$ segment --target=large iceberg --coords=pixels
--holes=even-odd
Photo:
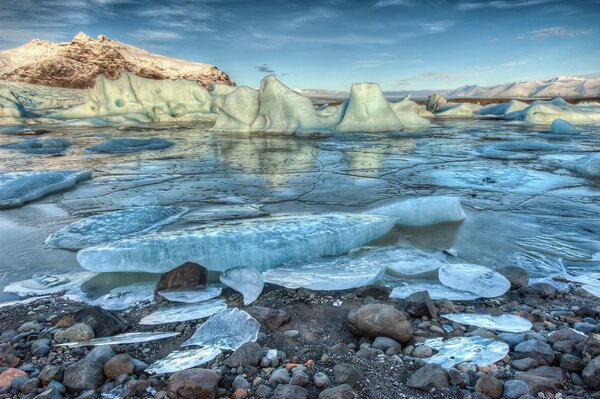
[[[492,298],[505,294],[510,288],[510,282],[503,276],[499,273],[489,268],[483,266],[470,264],[448,264],[440,267],[439,272],[439,278],[441,283],[451,288],[464,291],[468,291],[486,298]]]
[[[570,123],[581,124],[595,124],[600,123],[600,108],[593,106],[575,106],[568,103],[560,98],[549,101],[536,101],[519,113],[518,119],[531,123],[544,124],[550,124],[556,119],[562,119]]]
[[[203,227],[186,229],[150,235],[135,239],[124,240],[84,249],[79,252],[77,258],[80,264],[88,270],[106,272],[111,271],[115,272],[138,271],[160,273],[167,271],[185,262],[190,261],[202,264],[210,270],[222,271],[236,267],[248,266],[263,270],[292,261],[301,261],[320,256],[339,255],[370,242],[388,233],[394,226],[395,220],[386,216],[337,213],[332,214],[279,216],[270,218],[260,218]]]
[[[248,87],[238,87],[233,91],[226,94],[220,94],[214,98],[214,106],[218,112],[218,115],[215,124],[211,130],[219,132],[246,132],[248,133],[252,131],[252,125],[257,117],[259,106],[259,94],[258,90]],[[218,94],[213,90],[213,95]]]
[[[413,226],[424,226],[450,222],[458,222],[465,219],[466,215],[461,205],[459,198],[439,196],[440,197],[427,197],[415,198],[389,203],[369,210],[368,213],[372,214],[388,216],[396,219],[396,223],[400,225]]]
[[[54,192],[62,191],[75,186],[78,182],[92,178],[91,171],[65,170],[58,170],[56,171],[18,172],[4,173],[0,173],[0,208],[19,207],[26,203],[37,199]]]
[[[507,102],[502,103],[490,104],[485,106],[475,113],[481,116],[489,116],[500,117],[508,114],[514,112],[520,111],[528,107],[527,103],[513,99]]]
[[[15,150],[25,154],[38,155],[56,155],[65,152],[71,145],[69,140],[57,138],[52,138],[50,139],[35,139],[0,145],[0,149],[11,150]]]

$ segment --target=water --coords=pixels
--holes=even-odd
[[[144,205],[173,205],[189,207],[190,212],[232,205],[233,218],[240,216],[239,205],[247,204],[269,214],[343,211],[358,212],[386,201],[429,195],[459,196],[467,214],[465,222],[419,228],[397,228],[374,244],[380,246],[394,245],[413,246],[426,251],[449,250],[458,256],[447,261],[459,263],[472,262],[492,268],[508,264],[521,264],[538,277],[568,271],[600,271],[600,181],[581,177],[563,168],[561,164],[600,150],[600,129],[593,127],[582,128],[582,134],[575,137],[555,137],[527,127],[494,120],[436,120],[431,128],[422,132],[400,132],[388,134],[349,134],[314,139],[283,136],[251,136],[208,132],[209,125],[155,126],[148,128],[63,128],[52,126],[44,138],[66,138],[73,143],[61,156],[31,155],[0,149],[0,171],[67,169],[90,169],[94,179],[78,183],[77,187],[63,193],[51,195],[20,208],[0,210],[0,288],[38,273],[57,274],[80,270],[75,252],[47,247],[44,242],[47,236],[74,221],[102,212]],[[558,148],[554,151],[533,152],[538,156],[520,160],[491,159],[482,156],[479,147],[513,140],[547,142]],[[116,154],[93,154],[84,149],[115,138],[159,138],[174,142],[174,146],[163,150]],[[90,289],[98,294],[132,281],[153,281],[157,276],[109,273],[96,276]],[[196,226],[202,220],[184,217],[160,231]],[[2,133],[0,145],[22,141],[25,137]],[[0,293],[0,301],[15,297]],[[394,283],[394,278],[387,276],[386,281]]]

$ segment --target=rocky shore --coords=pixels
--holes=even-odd
[[[404,300],[390,299],[387,287],[371,286],[345,292],[320,292],[301,289],[294,290],[268,285],[254,303],[244,307],[241,294],[225,288],[221,295],[229,307],[244,309],[261,324],[257,342],[248,342],[234,351],[225,351],[213,360],[199,367],[163,375],[147,374],[147,366],[180,348],[181,343],[190,338],[202,320],[152,326],[139,325],[140,319],[167,304],[163,302],[144,303],[125,311],[113,312],[52,296],[23,305],[0,308],[0,399],[16,398],[39,399],[82,398],[272,398],[276,399],[425,398],[521,399],[542,398],[600,398],[600,301],[574,284],[562,291],[547,283],[528,284],[527,274],[510,267],[502,272],[511,281],[512,289],[501,297],[468,301],[432,300],[426,292],[415,293]],[[508,344],[509,352],[503,359],[483,368],[467,361],[445,369],[426,360],[437,352],[422,343],[429,338],[441,337],[445,339],[479,336]],[[512,333],[460,324],[446,319],[442,315],[458,313],[517,314],[532,322],[531,331]],[[57,344],[138,331],[172,331],[182,333],[176,337],[136,344],[69,348]]]

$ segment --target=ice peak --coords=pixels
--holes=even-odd
[[[73,37],[72,42],[85,42],[94,41],[94,38],[83,32],[79,32]],[[101,37],[97,38],[100,39],[100,38]]]

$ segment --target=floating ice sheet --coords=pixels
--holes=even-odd
[[[97,298],[93,299],[83,292],[80,288],[76,288],[66,293],[65,297],[71,300],[75,300],[84,302],[94,306],[99,306],[104,309],[111,310],[125,310],[145,301],[152,301],[154,297],[154,291],[156,283],[136,283],[129,285],[114,288],[108,293]]]
[[[193,303],[197,303],[218,297],[221,293],[223,289],[218,285],[212,284],[205,286],[201,286],[195,289],[159,291],[158,293],[167,300],[172,302]]]
[[[256,300],[262,292],[264,287],[264,281],[260,272],[254,268],[250,267],[240,267],[238,268],[228,269],[220,275],[220,281],[227,286],[243,294],[244,305],[247,306]]]
[[[226,303],[220,299],[211,299],[206,301],[182,305],[176,305],[168,307],[169,308],[160,309],[146,316],[140,320],[140,324],[147,325],[151,325],[173,323],[191,320],[195,320],[205,318],[211,316],[220,311],[227,309]]]
[[[600,177],[600,153],[595,153],[583,157],[571,163],[566,164],[565,168],[579,174],[587,177],[596,178]]]
[[[404,299],[416,292],[427,291],[432,299],[436,300],[441,299],[447,299],[455,301],[461,301],[474,300],[479,298],[479,296],[473,293],[465,291],[456,290],[437,283],[410,283],[401,287],[395,287],[390,294],[389,298]]]
[[[46,154],[53,155],[60,154],[67,150],[71,145],[69,140],[57,138],[53,138],[49,139],[35,139],[0,145],[0,149],[15,150],[27,154],[41,155]]]
[[[444,262],[445,257],[441,252],[431,253],[426,252],[413,248],[384,248],[386,249],[372,251],[364,256],[370,256],[375,261],[379,260],[385,265],[387,273],[413,278],[424,275],[430,274],[438,269],[443,265],[448,263]]]
[[[598,298],[600,298],[600,285],[583,284],[582,287],[584,290]]]
[[[460,313],[458,314],[451,314],[441,315],[445,318],[466,325],[472,325],[483,328],[492,330],[517,333],[522,332],[529,331],[533,324],[528,320],[520,316],[503,314],[504,315],[476,314],[472,314]]]
[[[449,287],[459,290],[472,292],[482,297],[491,298],[502,295],[510,289],[510,282],[503,276],[497,272],[489,268],[483,266],[470,264],[447,264],[439,268],[439,278],[441,283]]]
[[[235,350],[245,343],[256,341],[261,324],[246,312],[236,308],[222,311],[214,315],[207,321],[203,324],[199,326],[193,336],[187,341],[182,344],[182,346],[210,346],[226,350]]]
[[[4,288],[4,292],[16,294],[20,296],[39,296],[59,293],[67,291],[80,286],[85,282],[93,278],[97,274],[90,272],[78,272],[59,275],[51,275],[39,274],[35,275],[30,279],[14,282]]]
[[[123,138],[121,139],[112,139],[100,144],[87,148],[86,151],[100,153],[127,153],[151,150],[160,150],[168,148],[174,145],[174,142],[159,138],[139,139]]]
[[[490,104],[485,106],[478,111],[477,114],[483,116],[503,116],[509,113],[513,112],[520,111],[528,107],[528,104],[517,100],[511,100],[507,102],[495,104]]]
[[[396,223],[401,225],[412,226],[425,226],[448,222],[455,222],[464,220],[466,215],[461,205],[459,198],[453,197],[423,197],[399,201],[377,207],[368,211],[368,213],[387,216],[396,218]]]
[[[203,347],[203,348],[180,351],[175,351],[164,358],[154,363],[144,371],[151,374],[162,374],[171,373],[199,366],[213,360],[222,353],[220,349],[212,347]]]
[[[427,339],[423,344],[439,352],[429,358],[422,359],[426,362],[437,364],[444,368],[450,368],[459,363],[472,363],[482,367],[487,366],[503,359],[509,353],[509,346],[505,343],[477,336],[470,337],[457,337],[444,341],[440,338]]]
[[[335,213],[316,215],[295,215],[253,219],[226,223],[222,225],[188,229],[144,236],[143,238],[124,240],[81,250],[76,258],[85,269],[104,272],[113,271],[138,271],[160,273],[170,270],[180,264],[190,261],[202,264],[210,270],[223,271],[230,268],[247,266],[262,270],[292,261],[301,261],[320,256],[342,254],[376,239],[388,233],[394,227],[394,219],[376,215]]]
[[[183,217],[186,221],[198,223],[205,223],[215,221],[234,219],[243,219],[260,217],[268,215],[266,213],[260,210],[257,206],[249,205],[223,205],[219,206],[215,206],[188,213]]]
[[[145,207],[138,207],[100,214],[69,224],[51,235],[46,239],[46,243],[54,247],[75,250],[95,245],[137,236],[156,231],[162,227],[177,220],[188,209],[183,207],[169,206],[147,206]]]
[[[116,345],[148,342],[173,337],[181,334],[177,332],[133,332],[131,333],[124,333],[108,337],[96,338],[88,341],[70,342],[56,345],[56,346],[77,347],[107,345]]]

